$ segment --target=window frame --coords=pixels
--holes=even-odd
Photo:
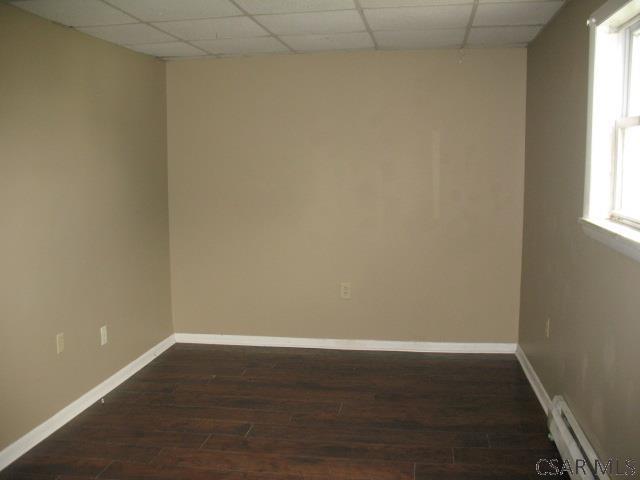
[[[585,233],[592,238],[606,244],[618,251],[640,261],[640,220],[624,214],[621,210],[621,187],[622,137],[626,128],[640,124],[640,116],[628,117],[631,86],[630,77],[632,73],[631,63],[633,52],[632,35],[640,29],[640,0],[609,0],[591,16],[587,23],[590,30],[589,61],[589,74],[587,152],[583,215],[579,220]],[[624,39],[620,45],[620,37],[608,37],[600,43],[598,35],[601,26],[617,31],[624,31]],[[596,71],[596,59],[604,63],[615,62],[617,73],[613,76]],[[601,107],[611,96],[610,89],[603,89],[603,85],[607,86],[614,77],[613,89],[617,99],[613,102],[614,106],[607,108]],[[597,54],[597,47],[609,49],[614,48],[616,52],[615,59],[603,61],[603,53]]]

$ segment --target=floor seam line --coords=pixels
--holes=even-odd
[[[213,433],[210,433],[198,448],[198,450],[201,450],[204,445],[208,442],[211,437],[212,437]]]
[[[115,460],[111,460],[94,478],[98,480],[100,476],[115,462]]]

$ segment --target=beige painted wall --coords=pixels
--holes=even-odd
[[[588,43],[587,19],[605,0],[572,0],[529,49],[527,116],[525,214],[520,342],[550,394],[564,395],[601,455],[638,458],[640,454],[640,420],[637,415],[640,402],[640,349],[637,342],[640,337],[640,264],[587,237],[576,222],[582,211],[586,135]],[[545,321],[551,317],[551,339],[545,338]]]
[[[0,450],[90,389],[172,332],[170,313],[165,122],[165,79],[163,63],[55,25],[0,3],[0,233]],[[58,357],[55,350],[55,333],[65,332],[66,351]],[[109,326],[110,343],[99,348],[99,326]]]
[[[167,64],[168,135],[174,324],[177,332],[306,337],[442,341],[513,342],[517,336],[521,252],[526,56],[524,49],[469,50],[460,64],[458,51],[371,52],[178,61]],[[353,299],[339,299],[339,282],[352,282]]]

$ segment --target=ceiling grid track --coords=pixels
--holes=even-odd
[[[465,34],[464,39],[461,46],[461,50],[466,49],[468,42],[475,19],[479,5],[479,0],[474,0],[470,17],[466,30]]]
[[[205,55],[209,52],[207,52],[193,44],[190,41],[184,40],[176,36],[157,27],[150,22],[146,22],[132,14],[123,10],[117,6],[112,4],[107,0],[98,0],[100,1],[108,6],[117,10],[124,14],[129,16],[137,20],[137,21],[154,29],[157,31],[170,36],[178,42],[185,43],[196,49]]]
[[[236,0],[229,0],[233,5],[245,15],[262,28],[273,38],[280,42],[284,46],[292,53],[299,53],[294,49],[281,38],[273,32],[257,19],[256,19],[254,14],[251,14],[246,10],[240,6]]]
[[[375,50],[379,50],[379,46],[374,34],[364,13],[360,0],[353,0],[356,8],[365,26],[367,32],[371,38]]]

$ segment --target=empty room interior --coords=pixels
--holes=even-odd
[[[499,480],[640,478],[640,0],[0,0],[0,480]]]

